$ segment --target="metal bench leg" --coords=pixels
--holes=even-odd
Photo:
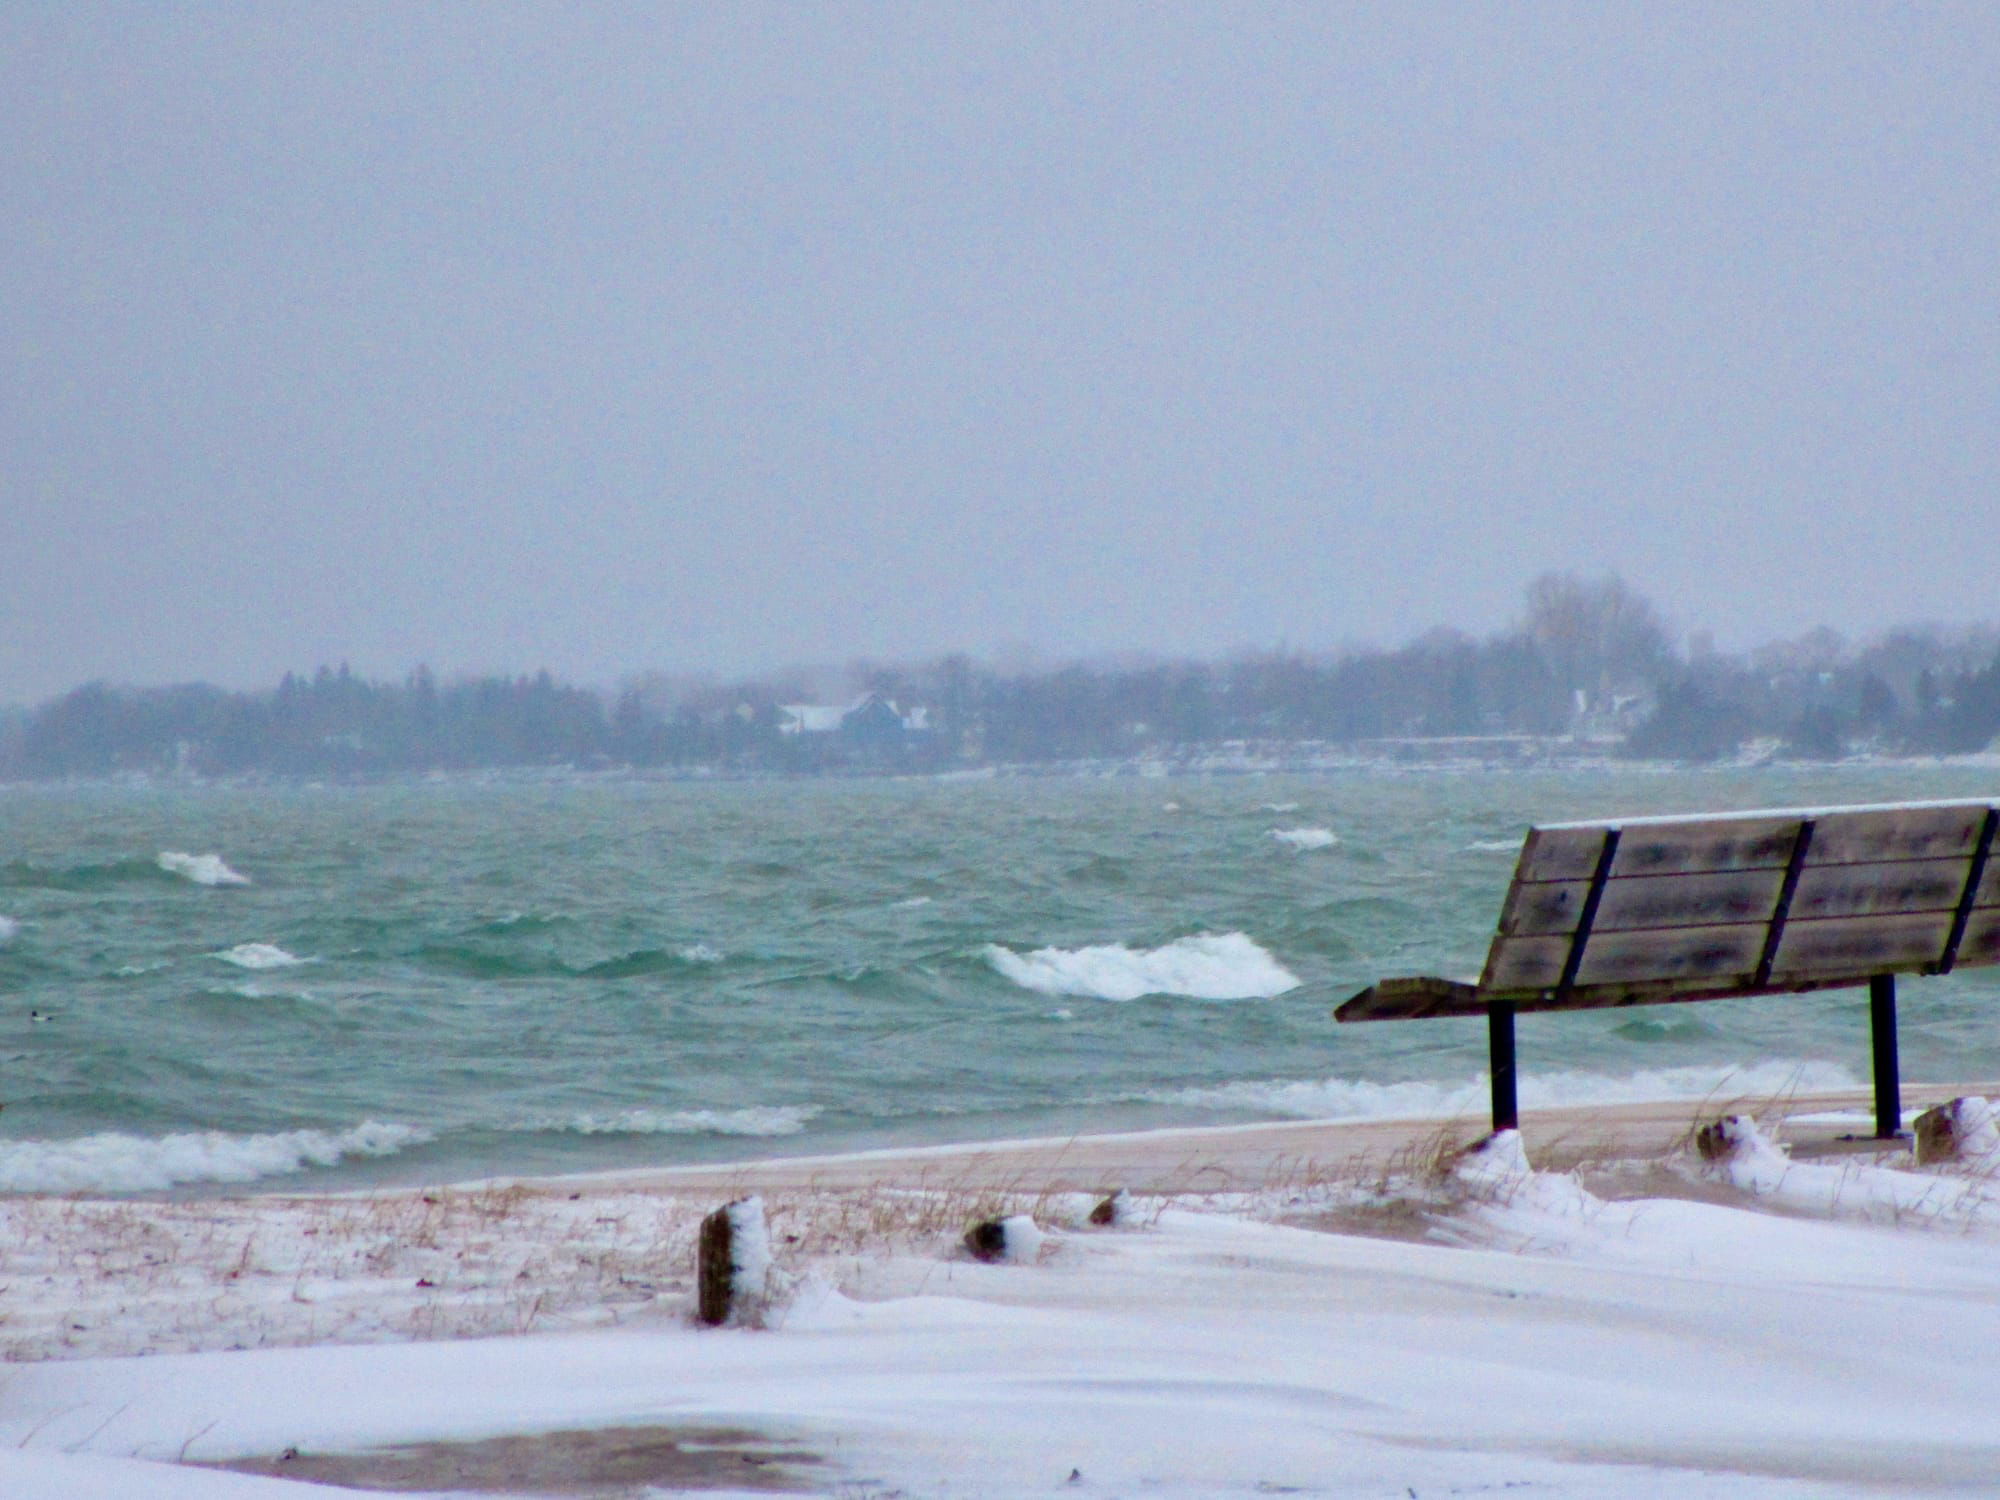
[[[1900,1135],[1901,1117],[1897,1039],[1895,980],[1893,973],[1873,976],[1870,981],[1870,1011],[1877,1139],[1893,1139]]]
[[[1514,1025],[1515,1008],[1512,1003],[1496,1002],[1488,1005],[1493,1130],[1497,1131],[1518,1129],[1517,1080]]]

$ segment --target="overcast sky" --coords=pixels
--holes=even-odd
[[[93,6],[65,2],[0,8],[0,702],[34,700],[91,678],[263,685],[326,660],[371,674],[548,668],[573,678],[1030,647],[1051,655],[1402,642],[1437,624],[1497,630],[1542,570],[1617,571],[1683,626],[1741,645],[1828,623],[1858,636],[1895,621],[2000,615],[2000,5],[1321,5]]]

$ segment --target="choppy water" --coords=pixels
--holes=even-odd
[[[1108,779],[693,784],[597,780],[326,786],[0,788],[0,1190],[135,1190],[414,1181],[1112,1128],[1483,1107],[1484,1030],[1477,1020],[1335,1027],[1331,1006],[1383,974],[1477,971],[1524,826],[1559,818],[1991,794],[1990,767],[1884,767],[1739,773],[1357,774],[1306,778]],[[1854,1081],[1866,1071],[1865,1000],[1841,994],[1523,1019],[1524,1100],[1641,1097]],[[2000,979],[1989,969],[1905,985],[1903,1054],[1908,1077],[2000,1076]]]

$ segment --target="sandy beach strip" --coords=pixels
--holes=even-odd
[[[1134,1193],[1169,1194],[1263,1190],[1333,1173],[1344,1175],[1414,1164],[1445,1146],[1472,1143],[1488,1131],[1488,1120],[1482,1116],[1282,1122],[944,1145],[594,1174],[566,1181],[624,1192],[691,1192],[712,1186],[725,1193],[933,1187],[1020,1192],[1090,1192],[1121,1186]],[[1784,1138],[1799,1159],[1851,1150],[1862,1153],[1899,1149],[1871,1139],[1874,1101],[1869,1089],[1735,1096],[1523,1110],[1521,1130],[1530,1158],[1543,1170],[1563,1171],[1595,1162],[1666,1157],[1700,1125],[1728,1113],[1754,1114]],[[1902,1085],[1905,1118],[1959,1095],[2000,1096],[2000,1081]]]

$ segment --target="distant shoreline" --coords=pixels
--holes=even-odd
[[[1323,751],[1286,755],[1221,750],[1120,758],[988,763],[937,770],[851,766],[804,771],[757,767],[681,767],[526,765],[447,769],[320,772],[248,771],[218,774],[137,771],[0,780],[0,793],[29,789],[210,789],[331,786],[445,786],[651,783],[670,784],[802,784],[823,782],[906,781],[942,784],[1012,780],[1156,780],[1358,775],[1628,773],[1636,775],[1798,773],[1908,769],[2000,770],[2000,748],[1957,755],[1865,755],[1832,760],[1786,759],[1763,753],[1704,762],[1622,758],[1613,747],[1579,747],[1557,738],[1531,756],[1504,759],[1467,756],[1424,759],[1413,754],[1364,754],[1329,746]],[[1433,741],[1396,741],[1415,750]]]

